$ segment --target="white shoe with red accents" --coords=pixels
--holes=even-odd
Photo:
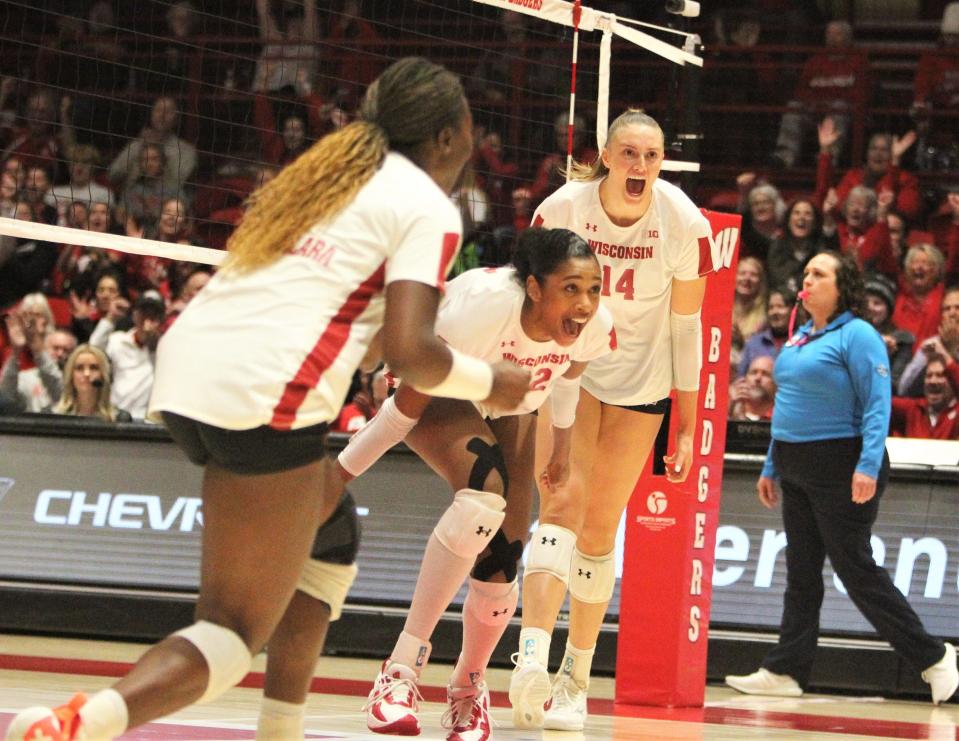
[[[79,692],[65,705],[55,708],[49,708],[36,706],[23,710],[14,717],[7,729],[5,737],[6,741],[102,741],[89,739],[81,727],[79,709],[86,703],[87,697]]]
[[[446,741],[487,741],[491,734],[490,701],[488,688],[485,682],[481,682],[475,687],[464,689],[447,687],[448,707],[442,719],[442,727],[449,729]]]
[[[419,735],[421,730],[417,715],[419,708],[419,702],[422,698],[417,687],[417,675],[410,667],[388,660],[383,664],[365,705],[368,729],[376,733],[407,736]]]

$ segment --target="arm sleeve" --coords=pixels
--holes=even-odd
[[[917,381],[923,377],[927,360],[926,354],[920,350],[917,350],[903,371],[898,383],[898,395],[906,397],[914,397],[916,394],[913,388],[917,383]]]
[[[53,403],[55,403],[61,398],[63,387],[63,378],[62,371],[54,360],[44,351],[33,357],[37,366],[41,382]]]
[[[845,360],[855,395],[862,409],[861,430],[863,445],[856,471],[874,478],[878,476],[882,461],[886,438],[888,434],[891,411],[891,386],[886,348],[878,332],[861,320],[853,320],[849,325],[848,337],[845,343]]]
[[[109,319],[105,317],[100,319],[89,338],[88,343],[105,351],[110,334],[116,329],[114,323]]]
[[[834,175],[834,168],[831,155],[827,152],[820,152],[817,159],[816,182],[814,194],[814,201],[817,207],[821,210],[824,201],[828,191],[832,186]]]
[[[774,441],[770,439],[770,442],[762,470],[761,475],[763,477],[776,479],[778,475],[775,469],[773,458],[773,449]]]
[[[19,371],[19,360],[17,352],[12,352],[6,363],[4,363],[0,377],[0,392],[11,398],[17,398],[18,394],[17,383]]]

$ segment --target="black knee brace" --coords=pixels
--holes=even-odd
[[[478,437],[474,437],[467,442],[466,449],[477,457],[470,472],[468,484],[468,488],[480,491],[486,491],[486,478],[492,470],[496,470],[499,474],[503,483],[503,495],[506,499],[508,488],[508,473],[502,451],[497,443],[490,445]]]
[[[490,553],[475,566],[472,573],[473,577],[481,581],[489,581],[492,576],[499,572],[503,572],[508,583],[516,579],[518,562],[522,555],[524,545],[521,539],[510,543],[500,528],[491,540],[488,546]]]
[[[337,507],[326,522],[319,528],[316,534],[310,556],[312,559],[336,564],[349,565],[355,562],[360,542],[361,528],[356,511],[355,503],[349,491],[345,491]]]

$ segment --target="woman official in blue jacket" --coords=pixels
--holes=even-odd
[[[927,634],[918,617],[882,567],[875,564],[870,543],[871,531],[888,478],[889,461],[884,448],[890,419],[891,393],[887,351],[878,332],[859,316],[863,298],[863,280],[853,259],[828,250],[813,257],[805,268],[801,298],[811,319],[789,338],[775,364],[776,395],[770,448],[757,487],[760,500],[769,509],[778,503],[777,480],[782,492],[787,574],[780,638],[757,672],[744,676],[726,676],[726,684],[746,694],[800,696],[808,682],[819,633],[819,615],[824,592],[822,572],[826,554],[855,605],[892,647],[923,674],[936,704],[949,699],[959,686],[955,647]]]

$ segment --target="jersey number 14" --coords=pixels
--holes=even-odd
[[[633,300],[634,296],[634,268],[626,268],[616,282],[612,289],[617,293],[621,294],[625,300]],[[612,282],[611,267],[607,265],[602,265],[602,284],[601,295],[607,297],[611,295],[610,288]]]

